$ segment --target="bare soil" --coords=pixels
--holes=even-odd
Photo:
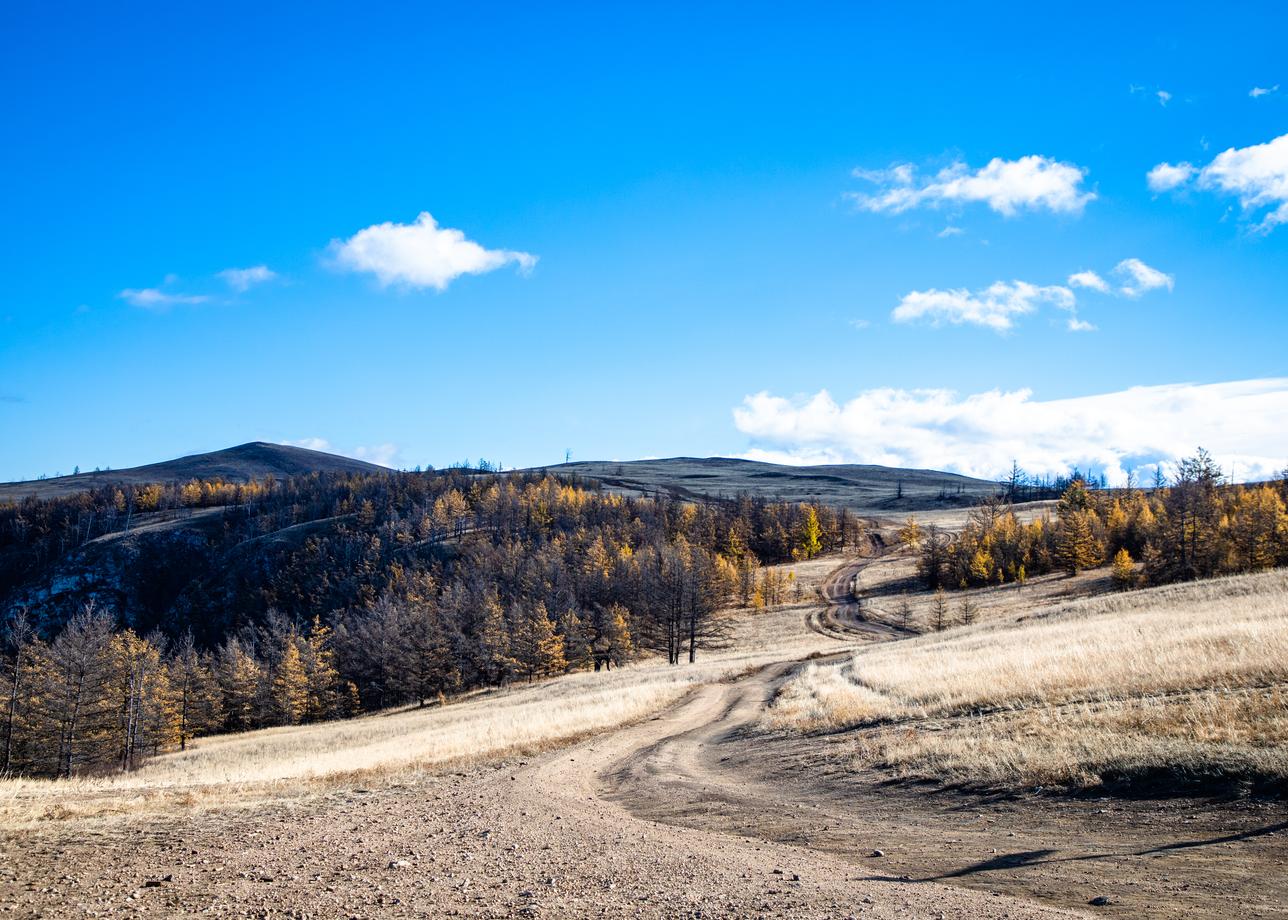
[[[855,766],[862,730],[821,737],[767,734],[757,726],[776,689],[800,663],[785,661],[722,684],[703,685],[656,717],[526,761],[509,760],[461,773],[401,774],[286,790],[281,798],[246,808],[106,820],[49,820],[36,829],[0,836],[0,917],[172,916],[285,917],[697,917],[1050,918],[1066,916],[1244,918],[1288,917],[1288,807],[1282,801],[1057,797],[1031,788],[993,796],[926,785],[894,784],[879,772]],[[866,610],[849,610],[843,586],[863,562],[852,562],[828,578],[822,593],[839,601],[826,617],[810,612],[809,623],[851,643],[891,640],[898,628],[865,622]]]
[[[639,788],[626,765],[666,772],[658,752],[675,750],[668,740],[727,723],[731,700],[749,712],[779,668],[733,684],[704,686],[662,716],[525,763],[508,762],[463,774],[415,777],[374,788],[354,788],[245,811],[103,826],[96,831],[51,823],[41,830],[0,840],[0,901],[9,917],[125,916],[372,917],[453,916],[488,917],[692,917],[1053,918],[1070,914],[1000,895],[935,884],[873,881],[865,862],[791,843],[747,839],[719,828],[726,805],[675,789],[693,827],[658,822],[646,813],[652,787]],[[700,826],[709,807],[712,830]]]

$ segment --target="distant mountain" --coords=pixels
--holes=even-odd
[[[599,480],[607,486],[629,494],[668,493],[680,498],[729,497],[742,493],[762,498],[795,501],[817,501],[858,511],[896,514],[902,512],[969,505],[1000,490],[998,483],[940,471],[892,468],[874,465],[837,465],[791,466],[728,458],[676,458],[622,462],[589,461],[566,463],[544,468],[556,473],[569,473]]]
[[[27,497],[50,498],[73,494],[107,484],[139,484],[220,478],[230,482],[243,482],[271,475],[279,477],[295,476],[315,472],[388,472],[385,468],[362,461],[304,448],[263,442],[250,442],[232,448],[182,457],[167,461],[126,469],[90,472],[48,479],[0,483],[0,501],[20,501]]]

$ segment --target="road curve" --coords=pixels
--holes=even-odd
[[[495,783],[497,793],[526,804],[528,819],[546,825],[559,840],[571,837],[599,872],[625,879],[632,916],[732,916],[919,918],[972,918],[1005,916],[1016,920],[1078,916],[1022,900],[938,884],[873,881],[859,854],[853,859],[718,828],[732,812],[776,813],[789,825],[806,805],[791,800],[791,788],[774,795],[746,785],[720,762],[722,741],[741,732],[759,716],[777,686],[799,663],[782,661],[731,683],[703,685],[659,716],[539,760]]]
[[[873,614],[882,613],[867,599],[860,601],[856,599],[854,588],[863,571],[870,566],[888,561],[893,554],[888,551],[875,556],[856,558],[841,565],[827,577],[820,589],[820,593],[827,606],[812,613],[806,624],[812,629],[835,638],[851,639],[855,638],[885,640],[904,638],[916,633],[891,624],[892,618],[878,619]]]

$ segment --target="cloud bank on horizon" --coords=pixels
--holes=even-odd
[[[1031,474],[1060,474],[1074,467],[1107,477],[1111,484],[1122,485],[1131,471],[1169,470],[1176,461],[1205,446],[1240,481],[1275,477],[1288,465],[1288,378],[1268,378],[1209,384],[1176,384],[1134,387],[1118,392],[1051,400],[1036,399],[1032,390],[991,391],[963,396],[947,389],[869,389],[840,404],[824,389],[813,395],[788,398],[762,392],[748,396],[733,411],[735,426],[752,440],[745,458],[785,464],[868,463],[897,467],[942,469],[986,479],[1000,479],[1015,462]]]

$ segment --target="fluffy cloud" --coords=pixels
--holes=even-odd
[[[331,251],[337,265],[343,269],[374,274],[382,285],[396,285],[443,290],[455,279],[465,274],[483,274],[513,263],[522,271],[528,271],[537,263],[537,257],[528,253],[508,250],[490,250],[466,238],[462,231],[439,226],[429,212],[422,212],[412,224],[381,223],[365,228],[346,240],[332,240]]]
[[[964,396],[948,390],[873,389],[839,405],[826,391],[792,400],[763,392],[747,397],[733,412],[736,427],[753,441],[747,457],[785,463],[850,462],[951,470],[983,478],[999,478],[1014,460],[1033,474],[1060,473],[1074,467],[1105,473],[1113,483],[1121,484],[1130,470],[1170,464],[1205,445],[1222,464],[1237,463],[1240,479],[1271,477],[1288,461],[1288,377],[1200,385],[1178,384],[1134,388],[1118,392],[1055,400],[1036,400],[1031,390],[993,391]]]
[[[238,292],[244,292],[253,286],[273,280],[278,276],[265,265],[259,265],[247,268],[229,268],[218,273],[218,277],[224,280],[229,287]]]
[[[1196,176],[1198,188],[1236,196],[1245,212],[1269,210],[1257,228],[1266,233],[1279,224],[1288,223],[1288,133],[1266,143],[1224,150],[1199,171],[1186,162],[1175,165],[1164,163],[1155,166],[1146,176],[1152,190],[1161,191],[1180,187]]]
[[[1157,165],[1147,173],[1147,184],[1151,191],[1158,192],[1170,191],[1183,185],[1189,181],[1197,171],[1196,167],[1186,161],[1177,164],[1161,163]]]
[[[1041,304],[1049,303],[1072,314],[1065,324],[1070,332],[1093,332],[1097,327],[1077,317],[1077,299],[1074,289],[1084,289],[1103,294],[1115,294],[1135,298],[1149,291],[1161,288],[1173,289],[1174,278],[1134,257],[1119,262],[1112,273],[1123,280],[1116,290],[1099,274],[1088,269],[1069,275],[1066,285],[1039,286],[1025,281],[996,282],[986,288],[974,292],[963,289],[913,291],[904,296],[890,315],[895,322],[925,321],[937,326],[941,324],[984,326],[1000,333],[1013,329],[1016,317],[1036,312]]]
[[[1022,281],[1005,282],[999,281],[982,290],[974,292],[963,289],[913,291],[905,296],[891,314],[894,322],[928,321],[936,325],[945,322],[955,325],[968,324],[979,325],[1001,332],[1012,329],[1014,317],[1034,312],[1040,303],[1048,302],[1065,309],[1071,309],[1076,305],[1073,291],[1063,286],[1038,286]]]
[[[897,164],[883,170],[854,169],[853,176],[879,187],[872,193],[850,193],[846,196],[862,209],[877,213],[901,213],[917,207],[955,206],[971,203],[984,203],[994,211],[1009,217],[1023,210],[1048,210],[1053,212],[1079,214],[1096,195],[1081,188],[1087,170],[1036,154],[1009,161],[995,158],[982,168],[973,170],[960,160],[919,182],[914,164]]]
[[[197,304],[207,302],[210,298],[199,295],[188,295],[163,291],[157,288],[132,289],[128,288],[119,292],[117,296],[134,306],[155,310],[164,310],[171,306],[181,304]]]
[[[1077,272],[1068,277],[1067,282],[1070,288],[1083,288],[1103,293],[1108,293],[1109,285],[1100,275],[1093,271],[1086,270]]]
[[[1173,277],[1148,265],[1136,258],[1122,260],[1115,268],[1114,273],[1125,279],[1119,291],[1125,296],[1135,298],[1148,291],[1163,288],[1172,290],[1174,285]]]
[[[1279,84],[1275,84],[1274,86],[1266,88],[1267,87],[1253,87],[1249,92],[1249,96],[1252,98],[1257,98],[1275,93],[1280,89]]]
[[[1172,99],[1172,95],[1170,92],[1160,89],[1155,93],[1160,105],[1166,107],[1167,103]]]

